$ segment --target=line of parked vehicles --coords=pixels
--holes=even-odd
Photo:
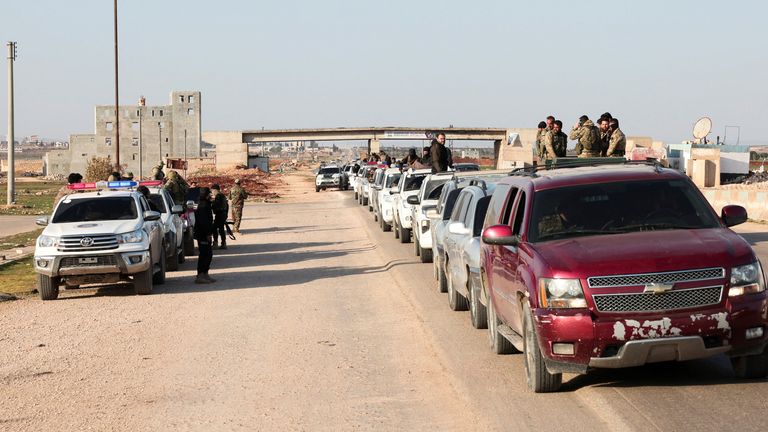
[[[490,348],[497,354],[523,353],[528,388],[536,392],[559,391],[563,373],[585,373],[594,368],[622,368],[667,361],[684,361],[724,354],[729,356],[737,377],[764,379],[768,373],[768,304],[763,267],[748,242],[728,228],[748,220],[744,207],[726,206],[718,216],[701,193],[685,175],[651,162],[635,163],[622,160],[576,161],[565,158],[550,166],[509,171],[433,172],[427,169],[402,170],[377,164],[349,165],[339,169],[349,173],[348,182],[358,203],[369,210],[383,231],[392,231],[401,244],[413,241],[414,253],[423,263],[431,263],[438,290],[447,294],[450,310],[469,311],[470,324],[477,329],[487,329]]]

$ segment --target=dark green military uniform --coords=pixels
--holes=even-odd
[[[617,127],[612,133],[610,139],[609,146],[606,155],[610,157],[613,156],[617,157],[621,157],[625,155],[626,139],[625,134]]]
[[[229,199],[231,204],[234,229],[235,232],[239,233],[240,224],[241,222],[244,203],[245,199],[247,199],[248,195],[245,190],[241,188],[237,181],[230,191],[229,195]]]

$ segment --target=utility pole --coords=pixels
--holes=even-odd
[[[163,162],[162,145],[162,129],[161,122],[157,122],[158,127],[159,139],[159,146],[160,158],[160,162]]]
[[[139,179],[143,179],[143,148],[142,125],[142,106],[138,107],[139,125]]]
[[[7,192],[7,204],[11,205],[15,203],[15,175],[14,154],[15,150],[14,141],[14,90],[13,65],[16,58],[16,42],[9,41],[7,44],[8,48],[8,128],[7,139],[8,143],[7,148],[8,173]]]
[[[186,179],[187,173],[187,168],[188,164],[187,157],[187,131],[188,130],[184,129],[184,176]]]
[[[119,110],[118,73],[118,11],[117,0],[114,0],[114,52],[115,74],[115,127],[116,161],[116,171],[119,172],[120,168],[120,143]]]

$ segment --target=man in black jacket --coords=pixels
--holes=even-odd
[[[195,212],[195,217],[194,236],[198,243],[199,252],[198,257],[196,284],[206,284],[216,282],[208,274],[213,254],[212,249],[213,215],[211,205],[211,193],[209,188],[204,187],[200,189],[200,196],[198,206]]]
[[[447,171],[449,167],[453,166],[451,151],[445,145],[446,136],[442,132],[437,134],[437,138],[431,142],[430,152],[432,171],[434,173]]]
[[[218,244],[218,237],[221,237],[221,245],[218,249],[227,249],[226,240],[226,233],[225,226],[228,215],[229,207],[228,202],[224,194],[221,193],[220,186],[214,183],[211,187],[213,200],[212,203],[212,210],[214,215],[213,236],[213,248],[216,248]]]

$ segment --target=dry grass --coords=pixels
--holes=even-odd
[[[29,293],[37,288],[36,276],[33,265],[33,257],[29,257],[0,267],[0,291],[11,294],[20,294]]]

